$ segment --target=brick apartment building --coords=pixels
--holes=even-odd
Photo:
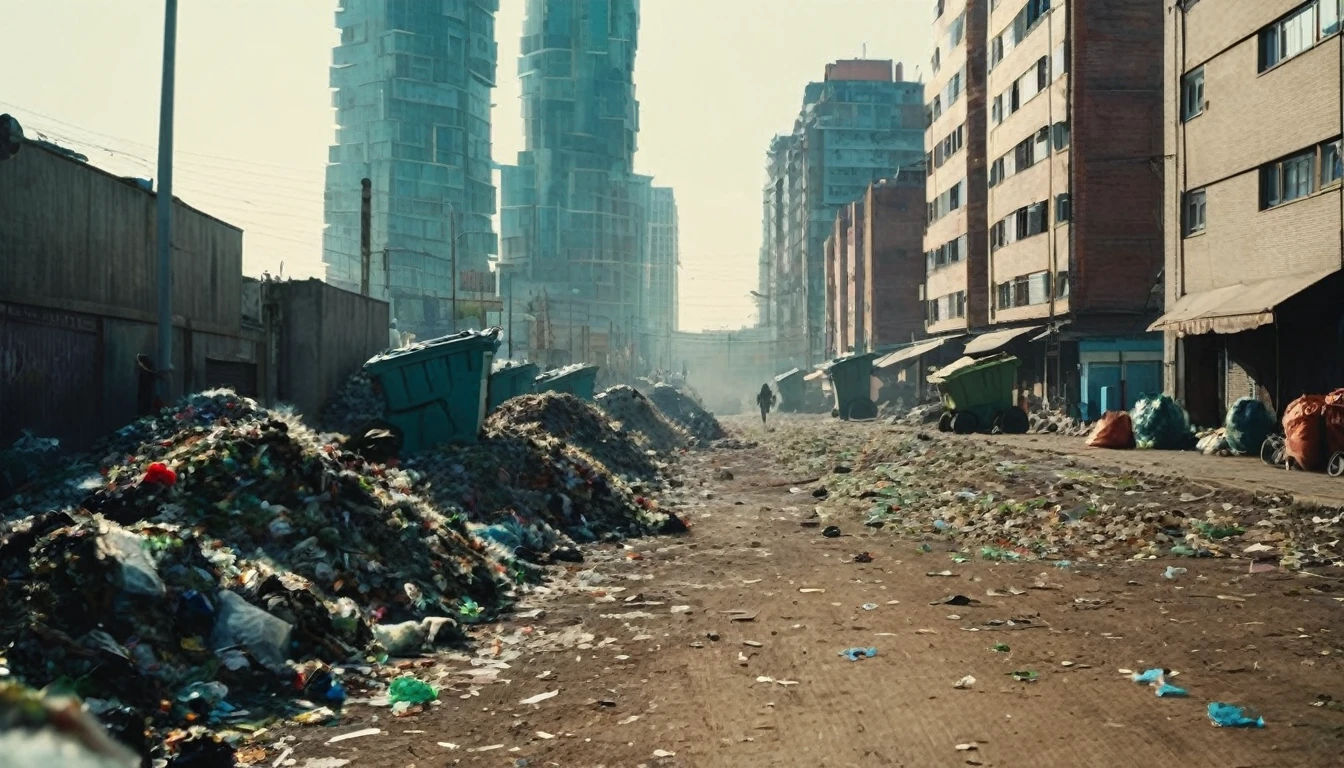
[[[1165,29],[1166,314],[1151,327],[1165,333],[1166,388],[1182,399],[1197,423],[1215,423],[1237,397],[1258,396],[1279,411],[1301,392],[1328,392],[1344,382],[1341,311],[1341,156],[1341,49],[1339,0],[1224,0],[1220,2],[1168,2]]]
[[[1087,418],[1100,413],[1103,388],[1113,399],[1109,407],[1129,406],[1140,394],[1161,389],[1161,339],[1146,330],[1161,311],[1162,237],[1162,6],[1125,0],[1098,0],[1082,6],[1049,0],[954,0],[936,3],[933,98],[927,101],[929,163],[926,302],[929,333],[972,332],[965,351],[974,357],[1009,350],[1024,360],[1018,377],[1021,392],[1074,406]],[[955,98],[958,79],[965,83],[965,95]]]
[[[894,178],[872,183],[859,199],[839,209],[831,235],[825,242],[825,259],[827,300],[825,338],[827,357],[834,357],[851,352],[877,352],[925,337],[924,311],[919,297],[925,274],[922,252],[924,173],[904,170]]]

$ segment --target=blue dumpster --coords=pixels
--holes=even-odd
[[[488,412],[492,412],[504,402],[515,397],[536,392],[536,379],[540,370],[538,364],[507,361],[500,361],[495,364],[488,381]]]
[[[536,378],[537,392],[550,392],[567,393],[587,401],[593,401],[599,366],[583,364],[575,364],[545,372]]]
[[[418,343],[374,357],[363,365],[384,400],[386,411],[385,421],[403,432],[403,451],[410,453],[446,443],[475,442],[486,414],[487,380],[494,356],[500,344],[500,329],[493,328],[482,332],[470,331]]]

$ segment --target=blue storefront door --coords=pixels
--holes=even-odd
[[[1157,361],[1127,362],[1125,371],[1126,391],[1126,408],[1132,408],[1137,401],[1139,397],[1157,395],[1163,393],[1162,363]]]
[[[1119,364],[1113,363],[1100,363],[1094,362],[1088,364],[1088,392],[1087,403],[1089,412],[1085,415],[1087,420],[1097,420],[1102,414],[1102,399],[1101,392],[1103,387],[1112,387],[1115,399],[1121,398],[1121,369]],[[1116,408],[1118,403],[1110,406]]]

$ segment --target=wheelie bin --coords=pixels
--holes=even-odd
[[[806,387],[802,370],[797,367],[773,378],[773,383],[779,399],[778,410],[782,412],[800,412],[804,406]]]
[[[997,430],[1009,434],[1021,434],[1027,431],[1029,423],[1026,413],[1013,403],[1013,391],[1016,371],[1019,365],[1018,358],[1005,354],[1000,354],[979,360],[964,357],[930,376],[929,381],[937,386],[945,409],[939,421],[939,430],[966,434],[979,431]]]
[[[494,356],[500,344],[500,329],[492,328],[485,331],[468,331],[422,342],[371,358],[364,366],[382,397],[386,408],[385,421],[403,433],[402,451],[411,453],[446,443],[475,442],[486,414],[488,376]]]
[[[567,393],[587,401],[593,401],[599,366],[584,364],[575,364],[545,372],[536,378],[537,391]]]
[[[540,370],[538,364],[509,361],[500,361],[495,364],[488,381],[488,412],[492,412],[504,402],[515,397],[536,392],[536,379]]]
[[[844,420],[876,418],[877,413],[876,407],[871,397],[871,380],[872,364],[877,355],[872,353],[860,353],[834,359],[822,367],[830,378],[834,399],[832,415]]]

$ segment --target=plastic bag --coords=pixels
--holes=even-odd
[[[1130,415],[1123,411],[1109,411],[1104,414],[1093,429],[1087,440],[1087,445],[1091,447],[1118,449],[1132,449],[1135,445],[1135,439],[1132,421]]]
[[[1274,426],[1274,415],[1258,398],[1244,397],[1237,400],[1228,411],[1225,420],[1225,431],[1228,447],[1238,454],[1257,454],[1261,445]]]
[[[407,702],[411,704],[423,704],[438,698],[438,692],[436,688],[429,684],[410,676],[402,676],[392,681],[389,689],[388,698],[390,703]]]
[[[113,526],[102,533],[98,539],[97,550],[100,557],[116,561],[118,568],[116,579],[120,588],[127,594],[144,597],[162,597],[166,592],[166,588],[158,574],[156,565],[148,553],[143,536]]]
[[[1344,389],[1339,389],[1326,396],[1325,400],[1324,413],[1327,449],[1332,454],[1344,451]]]
[[[242,646],[259,662],[271,669],[282,668],[288,657],[292,631],[290,624],[263,610],[252,605],[236,593],[225,590],[218,595],[218,615],[211,639],[213,648],[217,652],[236,646]]]
[[[1140,398],[1130,413],[1137,447],[1147,449],[1182,450],[1194,447],[1196,439],[1184,409],[1167,394]]]
[[[1303,469],[1309,471],[1322,471],[1328,458],[1325,414],[1326,398],[1320,395],[1303,395],[1289,404],[1282,418],[1285,436],[1285,455],[1294,460]]]

